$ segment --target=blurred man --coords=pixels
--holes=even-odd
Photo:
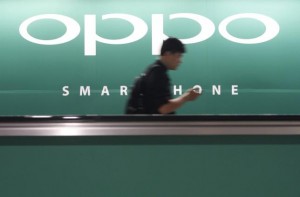
[[[184,94],[176,98],[172,98],[170,86],[170,80],[168,74],[168,70],[176,70],[181,62],[182,56],[185,52],[185,48],[182,42],[176,38],[169,38],[163,42],[161,49],[160,58],[148,67],[145,72],[140,75],[135,81],[128,101],[126,106],[125,113],[128,114],[174,114],[176,109],[182,106],[186,102],[195,100],[200,94],[192,89],[187,90]]]

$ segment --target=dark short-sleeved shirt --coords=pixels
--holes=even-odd
[[[170,80],[168,74],[168,69],[161,61],[157,60],[157,61],[150,65],[146,70],[140,79],[141,79],[139,83],[135,83],[134,88],[133,86],[133,91],[136,91],[138,85],[142,91],[142,96],[143,114],[159,114],[159,108],[163,105],[169,102],[170,99],[172,99],[170,88]],[[130,97],[126,107],[128,114],[128,109],[132,106],[132,101],[138,99],[135,99],[133,94],[131,94],[131,99]]]
[[[144,85],[145,89],[144,96],[144,104],[145,110],[147,114],[159,114],[159,113],[158,109],[163,105],[167,103],[171,99],[170,84],[170,80],[167,72],[167,68],[162,62],[158,60],[153,64],[149,66],[145,73]]]

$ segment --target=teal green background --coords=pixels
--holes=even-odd
[[[272,40],[258,45],[244,45],[231,42],[223,38],[217,30],[211,38],[201,43],[187,45],[187,53],[179,70],[170,72],[173,85],[183,85],[183,90],[197,84],[203,87],[204,93],[198,100],[187,104],[179,110],[178,114],[193,114],[197,115],[210,114],[299,114],[300,86],[299,69],[300,61],[299,54],[300,38],[300,18],[299,14],[300,2],[296,0],[250,0],[182,0],[168,1],[164,0],[144,1],[129,0],[117,1],[103,0],[99,1],[91,0],[45,0],[41,1],[33,0],[20,1],[16,0],[1,0],[0,5],[0,108],[0,116],[15,115],[64,115],[68,114],[85,115],[89,114],[104,115],[115,115],[122,114],[127,97],[119,95],[119,85],[131,86],[134,78],[156,59],[151,53],[151,14],[164,14],[165,31],[167,35],[183,38],[189,38],[199,32],[199,28],[191,21],[183,19],[173,20],[168,20],[169,14],[180,13],[193,13],[202,15],[212,20],[217,28],[220,22],[227,17],[241,13],[257,13],[266,15],[277,21],[280,26],[280,33]],[[20,36],[18,28],[25,19],[41,14],[60,14],[73,18],[81,25],[81,33],[77,38],[65,44],[52,46],[39,45],[29,42]],[[110,13],[124,13],[136,16],[145,21],[149,28],[147,35],[142,39],[134,43],[123,45],[117,45],[97,44],[97,55],[92,57],[84,56],[84,14],[95,14],[97,18],[97,33],[105,38],[115,39],[125,37],[130,34],[132,28],[128,23],[121,20],[113,20],[101,21],[101,16]],[[242,19],[231,23],[228,27],[229,32],[233,35],[245,38],[251,38],[261,35],[264,31],[264,27],[258,20]],[[60,22],[49,20],[43,20],[30,25],[29,31],[33,36],[43,39],[52,39],[64,34],[65,28]],[[92,93],[90,97],[79,97],[79,86],[91,86]],[[211,85],[222,85],[222,96],[212,96]],[[231,96],[231,85],[239,85],[239,96]],[[102,85],[107,85],[110,91],[111,96],[101,96]],[[63,98],[62,86],[70,86],[71,95]]]
[[[34,137],[28,137],[0,138],[0,195],[6,197],[63,197],[67,196],[80,197],[97,197],[101,196],[112,197],[130,197],[134,196],[153,197],[193,197],[198,196],[221,197],[283,197],[298,197],[300,193],[299,183],[300,179],[300,159],[299,155],[300,147],[300,136],[294,136],[156,136],[148,137],[53,137],[48,138]]]

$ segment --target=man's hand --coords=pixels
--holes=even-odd
[[[194,89],[189,89],[182,95],[174,99],[169,100],[169,102],[168,103],[164,105],[159,108],[159,112],[162,114],[167,114],[174,111],[186,102],[195,100],[195,99],[201,95],[202,94],[198,92]]]
[[[185,101],[192,101],[198,98],[198,97],[202,94],[198,92],[194,89],[190,89],[188,90],[182,95]]]

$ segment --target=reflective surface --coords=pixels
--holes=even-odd
[[[149,135],[296,135],[300,134],[300,124],[299,117],[295,116],[121,116],[117,117],[103,116],[94,116],[76,117],[72,116],[64,117],[54,117],[46,116],[40,117],[2,117],[0,125],[0,136],[104,136]]]

